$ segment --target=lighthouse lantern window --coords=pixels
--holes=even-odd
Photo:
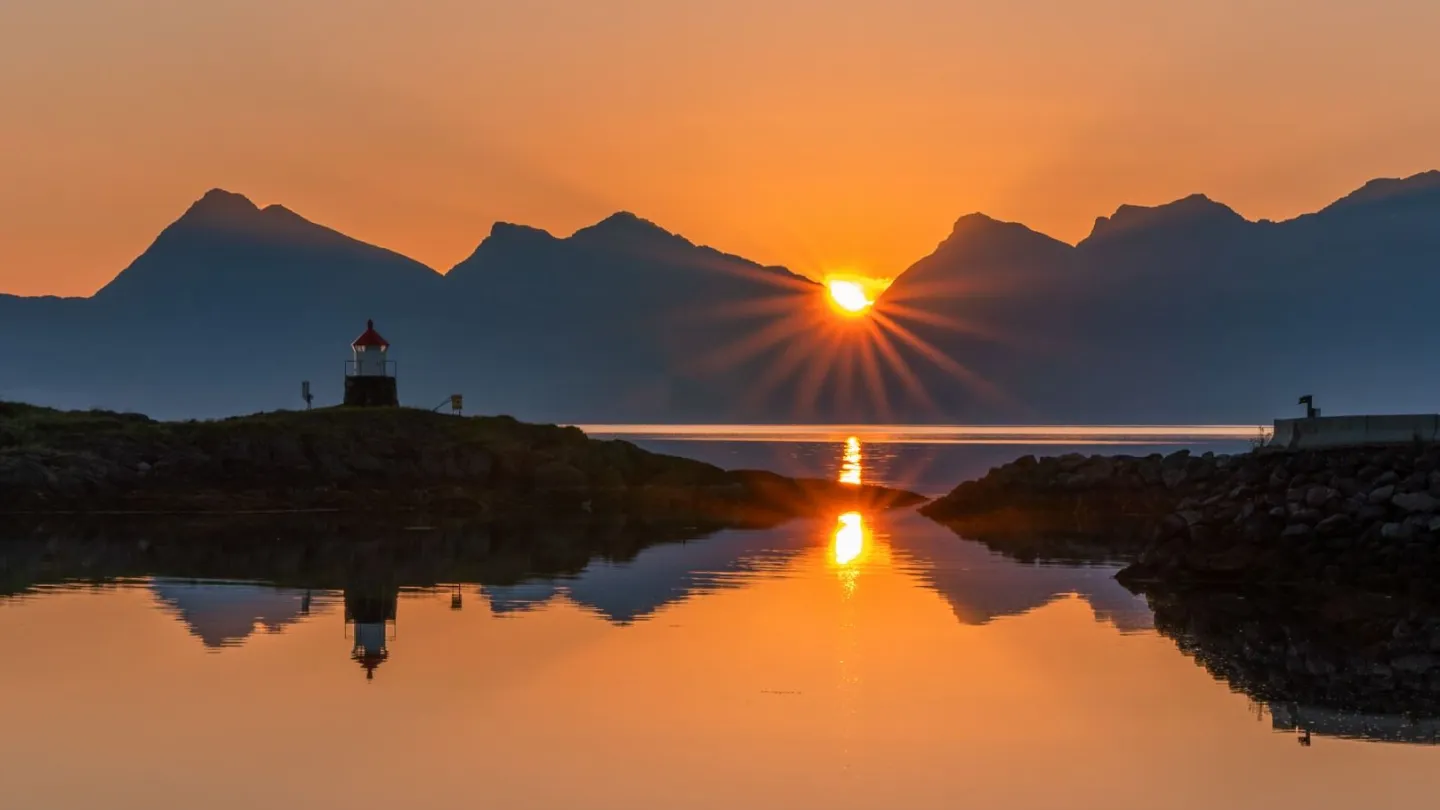
[[[353,359],[346,363],[345,393],[344,404],[348,406],[373,407],[396,407],[399,403],[394,364],[387,359],[390,343],[377,332],[373,320],[367,322],[365,331],[351,343]]]

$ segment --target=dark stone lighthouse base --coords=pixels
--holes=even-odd
[[[346,376],[343,405],[354,407],[399,407],[397,378],[387,376]]]

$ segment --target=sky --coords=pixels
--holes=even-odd
[[[495,221],[520,222],[564,234],[625,209],[699,242],[815,276],[837,271],[891,277],[934,248],[959,216],[978,210],[1074,242],[1121,203],[1157,204],[1202,191],[1253,218],[1285,218],[1320,207],[1371,179],[1440,168],[1440,55],[1433,46],[1440,8],[1433,0],[853,0],[431,0],[0,0],[0,293],[87,295],[106,283],[205,190],[217,186],[292,208],[308,218],[445,270],[469,254]]]

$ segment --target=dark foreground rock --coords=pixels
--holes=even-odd
[[[1440,736],[1440,606],[1433,602],[1347,589],[1313,589],[1228,590],[1184,589],[1150,589],[1146,596],[1155,614],[1156,628],[1216,678],[1269,708],[1275,728],[1295,730],[1307,742],[1310,733],[1401,742],[1435,743]]]
[[[648,452],[628,442],[592,440],[577,428],[525,424],[508,417],[456,418],[413,409],[332,409],[264,414],[216,421],[161,423],[139,415],[104,412],[65,412],[0,402],[0,513],[321,510],[370,511],[420,510],[474,515],[619,513],[669,519],[762,525],[793,516],[833,513],[837,509],[879,509],[920,503],[919,495],[870,486],[853,487],[827,481],[794,479],[759,471],[728,471],[697,461]]]
[[[1257,452],[1230,456],[1175,454],[1168,456],[1026,458],[1000,468],[921,509],[924,513],[965,533],[1079,535],[1133,555],[1135,562],[1120,575],[1129,582],[1214,583],[1314,583],[1418,594],[1440,593],[1440,446],[1417,445],[1300,452]]]
[[[994,469],[981,479],[962,483],[949,494],[922,507],[922,513],[992,547],[1038,557],[1108,557],[1132,555],[1150,538],[1153,526],[1185,496],[1206,486],[1225,470],[1228,459],[1178,453],[1170,456],[1087,456],[1079,454],[1041,458],[1028,456]]]

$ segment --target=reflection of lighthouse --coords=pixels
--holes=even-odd
[[[389,629],[395,621],[398,603],[398,591],[389,588],[359,592],[347,589],[344,598],[346,624],[352,628],[353,642],[351,657],[365,669],[367,679],[373,679],[375,669],[389,657],[388,644]]]

